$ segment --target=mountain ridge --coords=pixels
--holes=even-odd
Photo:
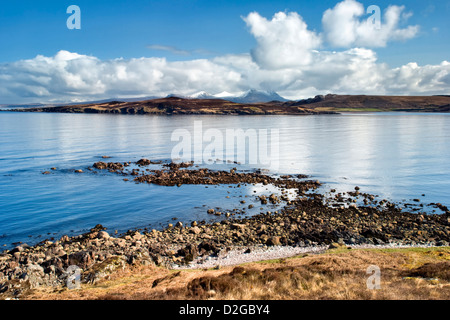
[[[228,115],[232,114],[241,115],[268,115],[272,114],[285,115],[331,114],[345,112],[388,112],[392,111],[415,112],[450,112],[450,96],[385,96],[355,95],[343,95],[330,94],[294,101],[275,101],[256,103],[240,103],[218,98],[208,99],[171,97],[152,99],[140,101],[106,101],[102,102],[60,106],[46,106],[16,109],[11,111],[87,113],[147,114],[205,114]],[[206,93],[202,93],[198,96],[207,97]],[[0,111],[7,111],[6,108]]]
[[[239,95],[234,95],[230,93],[228,95],[224,92],[217,94],[210,94],[205,91],[200,91],[196,93],[189,95],[185,95],[169,94],[166,98],[172,97],[176,97],[188,99],[221,99],[237,103],[262,103],[274,101],[285,102],[290,101],[284,98],[274,91],[263,91],[261,90],[251,89]]]

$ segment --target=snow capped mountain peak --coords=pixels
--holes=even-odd
[[[199,92],[198,92],[188,96],[188,98],[200,99],[204,98],[202,99],[205,99],[213,96],[211,95],[205,91],[201,91]]]
[[[237,95],[226,91],[221,91],[223,92],[214,95],[215,97],[220,98],[224,98],[236,96]],[[238,93],[241,94],[243,93]]]
[[[166,97],[177,97],[189,99],[222,99],[227,100],[238,103],[256,103],[260,102],[281,101],[283,102],[288,100],[282,97],[273,91],[264,91],[253,89],[251,89],[240,94],[235,94],[224,91],[220,93],[212,95],[205,91],[200,91],[196,93],[185,96],[183,95],[171,94]]]
[[[259,102],[280,101],[286,101],[288,100],[284,98],[279,95],[275,92],[271,91],[271,92],[257,90],[255,89],[250,89],[241,96],[237,97],[233,100],[231,101],[242,103],[254,103]]]

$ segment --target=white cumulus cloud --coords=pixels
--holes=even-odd
[[[362,4],[354,0],[345,0],[337,4],[334,8],[326,10],[323,15],[322,22],[324,30],[324,35],[327,42],[334,47],[349,47],[353,46],[376,47],[385,47],[389,41],[398,41],[410,39],[416,36],[419,31],[419,26],[408,26],[404,28],[399,27],[402,20],[406,20],[411,15],[404,12],[405,7],[392,5],[386,9],[383,16],[374,17],[370,14],[366,16],[366,10]],[[374,23],[374,19],[380,19],[378,25]]]
[[[305,65],[310,63],[311,59],[311,50],[320,46],[321,42],[320,37],[314,32],[308,30],[307,25],[299,15],[293,12],[289,13],[280,12],[276,13],[270,21],[265,18],[260,16],[256,11],[243,18],[249,27],[252,35],[256,38],[257,46],[252,51],[252,55],[254,59],[261,67],[269,69],[275,69],[286,68]]]
[[[91,100],[116,97],[163,96],[172,93],[187,95],[204,90],[212,94],[223,92],[241,92],[250,89],[273,90],[288,98],[297,99],[327,93],[350,94],[447,94],[450,87],[450,63],[445,61],[440,64],[421,66],[413,62],[391,69],[386,64],[378,62],[376,54],[372,49],[353,48],[343,51],[312,51],[309,64],[276,69],[263,69],[255,62],[250,54],[220,56],[213,59],[204,59],[170,62],[163,58],[146,58],[101,60],[96,57],[61,51],[52,57],[38,56],[32,59],[5,64],[0,64],[0,91],[1,103],[50,102],[54,101],[63,102]]]
[[[422,65],[408,61],[402,67],[390,68],[387,64],[379,62],[376,53],[372,47],[381,46],[390,41],[407,39],[415,35],[415,29],[399,28],[399,22],[405,14],[402,7],[391,6],[386,9],[381,26],[381,32],[370,37],[362,31],[366,27],[361,20],[364,10],[361,4],[353,0],[345,0],[323,14],[324,33],[320,34],[308,29],[307,25],[297,13],[278,12],[269,20],[254,12],[243,18],[257,42],[256,47],[249,53],[223,55],[212,58],[181,61],[169,61],[164,58],[149,57],[103,60],[96,57],[62,50],[51,56],[39,55],[35,58],[0,64],[0,103],[59,102],[82,101],[110,98],[149,96],[165,96],[172,93],[188,95],[201,91],[216,94],[224,92],[238,93],[251,89],[274,91],[290,99],[297,99],[330,93],[342,94],[415,95],[449,94],[450,82],[450,63],[446,61],[433,65]],[[324,50],[324,38],[333,41],[333,45],[347,47],[341,51]],[[383,27],[392,32],[384,35]],[[334,23],[335,29],[330,28]]]

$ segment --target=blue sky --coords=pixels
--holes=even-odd
[[[2,1],[0,8],[0,65],[4,73],[12,72],[4,66],[18,61],[32,59],[39,55],[53,57],[62,50],[107,61],[119,58],[127,60],[135,58],[164,58],[170,62],[204,59],[210,61],[216,58],[231,55],[249,54],[254,50],[263,50],[264,43],[258,43],[258,37],[250,29],[255,25],[244,20],[253,12],[270,21],[277,12],[296,13],[307,26],[308,30],[318,35],[324,32],[323,15],[326,10],[334,8],[340,1],[217,1],[213,0],[101,1],[74,0],[70,1]],[[450,60],[449,22],[450,10],[450,1],[408,0],[375,1],[358,1],[366,8],[370,5],[377,5],[384,12],[390,5],[405,6],[401,14],[409,16],[398,24],[398,28],[418,26],[414,36],[399,40],[389,40],[386,45],[371,47],[356,41],[353,46],[341,47],[329,41],[322,41],[320,46],[311,46],[310,50],[333,51],[344,51],[353,48],[366,48],[375,53],[378,65],[385,64],[392,69],[414,62],[420,66],[437,65]],[[67,7],[74,4],[81,8],[81,30],[68,30],[65,22],[69,16],[66,12]],[[24,97],[50,99],[51,92],[40,91],[24,93]],[[11,89],[3,95],[17,96],[16,100],[21,100],[21,94]],[[258,83],[258,89],[270,89],[263,80]],[[242,91],[251,85],[241,85],[233,91]],[[142,90],[142,95],[152,94],[152,90]],[[293,93],[292,82],[286,92]],[[113,93],[113,89],[104,91],[104,95]],[[57,92],[61,100],[64,92]],[[268,67],[259,63],[261,69]],[[324,90],[316,87],[318,93]],[[309,93],[303,90],[302,96]],[[95,96],[103,96],[97,92]]]
[[[120,1],[115,0],[103,1],[40,1],[2,1],[0,13],[0,36],[1,40],[0,63],[31,58],[39,54],[52,55],[62,49],[96,56],[103,59],[157,56],[165,56],[170,59],[186,59],[193,58],[168,52],[148,49],[148,45],[156,44],[170,46],[186,51],[200,50],[191,54],[195,57],[202,57],[220,54],[248,52],[254,46],[254,41],[241,17],[253,11],[257,11],[263,16],[270,17],[275,13],[281,11],[294,11],[300,14],[311,29],[321,30],[321,16],[325,10],[335,5],[338,1],[218,1],[214,0],[198,1],[194,0]],[[407,10],[414,13],[408,22],[421,25],[421,33],[417,38],[379,50],[379,58],[393,65],[399,65],[412,60],[422,64],[436,63],[449,58],[450,46],[449,28],[450,24],[450,1],[411,0],[397,1],[385,1],[376,0],[362,2],[366,7],[372,4],[378,5],[382,10],[392,4],[405,5]],[[66,29],[67,7],[72,4],[78,5],[82,11],[82,30],[70,30]]]

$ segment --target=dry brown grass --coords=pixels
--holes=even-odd
[[[434,248],[429,249],[363,250],[333,250],[324,254],[247,264],[235,267],[229,267],[217,270],[171,271],[161,268],[143,267],[122,271],[95,286],[85,285],[79,290],[62,290],[55,292],[36,290],[26,298],[31,299],[188,299],[255,300],[332,299],[351,300],[392,299],[396,300],[419,299],[450,299],[450,248]],[[369,290],[366,285],[367,275],[366,270],[369,265],[378,265],[381,270],[381,290]]]

